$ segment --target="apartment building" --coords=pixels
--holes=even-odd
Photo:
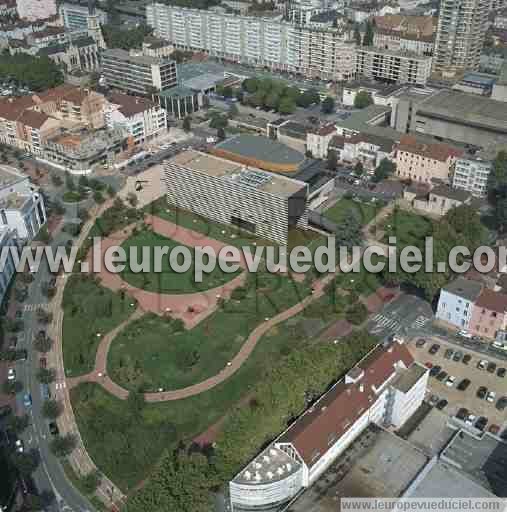
[[[460,329],[467,329],[471,326],[472,312],[475,302],[483,290],[483,285],[478,282],[460,277],[441,289],[439,300],[436,313],[436,318],[452,325]]]
[[[442,143],[424,143],[418,142],[416,138],[408,135],[403,135],[396,149],[396,156],[397,176],[403,179],[409,179],[416,182],[430,184],[437,180],[447,184],[453,175],[456,159],[464,155],[464,151]]]
[[[12,167],[5,165],[0,165],[0,228],[5,227],[10,229],[14,237],[22,241],[30,241],[37,235],[40,229],[47,221],[46,213],[43,196],[32,185],[28,177],[22,174]]]
[[[343,139],[343,149],[341,152],[341,159],[348,162],[361,162],[366,169],[373,171],[380,163],[384,159],[392,159],[396,146],[392,140],[381,136],[363,133]]]
[[[88,19],[90,15],[89,8],[87,4],[65,2],[59,5],[58,12],[63,23],[64,27],[71,31],[88,31]],[[108,20],[107,13],[101,9],[95,8],[94,11],[94,15],[99,16],[99,24],[107,24]]]
[[[177,84],[177,71],[175,62],[167,59],[162,59],[146,56],[134,51],[129,52],[121,49],[109,49],[101,53],[102,63],[102,73],[108,85],[112,88],[123,92],[147,96],[151,96],[153,92],[165,90]]]
[[[2,304],[12,278],[16,272],[14,260],[11,254],[8,254],[0,271],[0,304]],[[4,225],[0,227],[0,251],[8,250],[10,251],[9,247],[18,247],[15,238],[15,232],[7,226]]]
[[[468,154],[456,159],[452,181],[453,188],[466,191],[477,197],[485,197],[487,193],[489,176],[492,168],[492,164],[491,159],[484,160],[478,155],[476,156]]]
[[[304,229],[308,224],[308,214],[307,205],[308,187],[306,183],[277,174],[267,172],[222,158],[192,150],[181,153],[165,162],[165,177],[168,204],[191,211],[213,221],[235,226],[255,236],[274,241],[283,245],[287,244],[289,227],[296,225]]]
[[[356,74],[369,79],[421,85],[425,85],[429,78],[431,73],[432,58],[430,56],[420,55],[416,53],[407,51],[393,51],[371,47],[358,47],[356,50]]]
[[[65,29],[62,27],[57,27],[49,26],[43,30],[37,31],[27,35],[26,41],[29,45],[38,49],[41,49],[51,45],[67,42],[69,36],[65,33]]]
[[[327,157],[329,144],[337,132],[334,124],[328,124],[316,129],[308,131],[306,135],[306,149],[311,152],[313,158],[323,159]]]
[[[240,16],[154,3],[147,6],[147,24],[154,28],[156,35],[171,42],[176,47],[192,50],[203,51],[212,56],[246,64],[253,66],[266,66],[276,70],[284,70],[300,73],[310,77],[318,77],[335,80],[348,80],[353,76],[355,68],[354,47],[349,29],[330,28],[324,29],[294,24],[268,18]]]
[[[400,428],[423,402],[428,380],[428,370],[414,360],[401,340],[386,347],[380,345],[375,348],[299,417],[276,439],[233,478],[229,484],[231,510],[281,510],[298,494],[315,483],[352,442],[371,424]]]
[[[503,30],[507,30],[507,9],[504,9],[496,13],[494,20],[493,26],[498,29]]]
[[[498,333],[507,331],[507,295],[502,293],[485,288],[477,298],[473,306],[469,329],[472,334],[486,338],[495,339]]]
[[[143,144],[160,135],[167,130],[167,126],[166,111],[156,103],[144,98],[117,93],[113,93],[107,99],[107,104],[104,114],[106,124],[111,129],[119,127],[128,132],[132,138],[135,145]]]
[[[374,35],[373,42],[373,46],[391,51],[405,51],[412,52],[419,55],[433,56],[435,36],[434,35],[426,36],[420,35],[403,34],[393,31],[376,29]]]
[[[477,70],[479,66],[481,53],[488,24],[488,17],[490,6],[490,0],[441,0],[433,65],[434,71],[440,73],[444,76],[454,76],[460,72],[468,70]]]
[[[19,17],[24,20],[31,21],[46,19],[56,15],[57,13],[57,9],[56,0],[16,0],[17,9]]]
[[[103,95],[92,90],[88,89],[84,89],[64,83],[63,85],[35,94],[32,98],[34,102],[33,110],[40,112],[59,120],[80,124],[93,129],[98,129],[104,127],[104,118],[103,114],[105,103],[105,99]]]

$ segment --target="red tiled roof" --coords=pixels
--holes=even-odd
[[[477,299],[475,303],[476,307],[482,308],[500,313],[504,313],[507,312],[507,295],[505,294],[488,289],[483,289],[483,290]]]
[[[387,349],[379,345],[364,358],[357,366],[365,371],[363,377],[357,382],[353,384],[345,384],[345,378],[338,382],[309,409],[277,440],[281,443],[285,442],[292,443],[307,465],[312,466],[328,451],[330,439],[338,440],[371,405],[377,398],[373,388],[378,390],[389,378],[395,371],[395,364],[401,361],[408,368],[413,364],[414,360],[406,347],[395,342]]]
[[[336,126],[333,124],[327,124],[329,125],[322,126],[318,131],[318,135],[324,136],[329,135],[336,132]]]
[[[0,118],[6,119],[10,121],[14,121],[18,119],[21,114],[27,109],[33,107],[35,104],[31,96],[25,96],[23,97],[13,98],[9,98],[0,100]]]
[[[420,155],[426,158],[445,162],[450,158],[456,158],[463,155],[464,151],[442,143],[434,143],[427,144],[418,142],[415,137],[408,135],[403,135],[397,147],[398,150]]]
[[[40,129],[49,118],[46,114],[42,113],[32,110],[25,110],[18,119],[18,122],[22,124],[33,128]]]

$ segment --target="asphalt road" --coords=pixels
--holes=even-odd
[[[22,398],[23,394],[27,392],[31,394],[32,400],[32,407],[27,411],[31,418],[31,424],[22,436],[27,451],[32,450],[38,451],[40,458],[39,466],[33,475],[34,481],[40,493],[47,491],[52,492],[55,497],[53,504],[45,509],[52,512],[79,512],[94,511],[93,507],[88,500],[79,493],[68,480],[58,459],[53,456],[49,448],[51,437],[48,428],[48,422],[41,414],[42,399],[40,385],[36,379],[36,375],[39,365],[39,354],[33,349],[32,340],[34,335],[41,328],[38,324],[35,311],[38,306],[47,304],[47,298],[41,293],[41,283],[50,279],[49,270],[45,262],[34,276],[34,280],[30,285],[28,298],[22,306],[25,310],[23,315],[25,339],[19,346],[28,350],[28,360],[17,363],[16,368],[18,379],[24,383],[24,391],[17,396],[17,407],[19,412],[25,410]],[[54,240],[51,245],[55,247],[65,242],[67,238],[62,234]],[[55,384],[51,385],[54,394]]]

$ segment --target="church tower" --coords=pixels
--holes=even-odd
[[[88,35],[94,39],[98,45],[99,49],[106,49],[106,45],[102,33],[99,15],[96,13],[95,4],[95,0],[88,0],[88,8],[87,25]]]

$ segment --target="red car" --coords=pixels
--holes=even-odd
[[[40,368],[42,369],[46,369],[47,367],[47,362],[46,358],[42,357],[41,357],[39,361]]]
[[[426,362],[425,364],[426,368],[431,369],[433,366],[434,365],[430,362]]]

